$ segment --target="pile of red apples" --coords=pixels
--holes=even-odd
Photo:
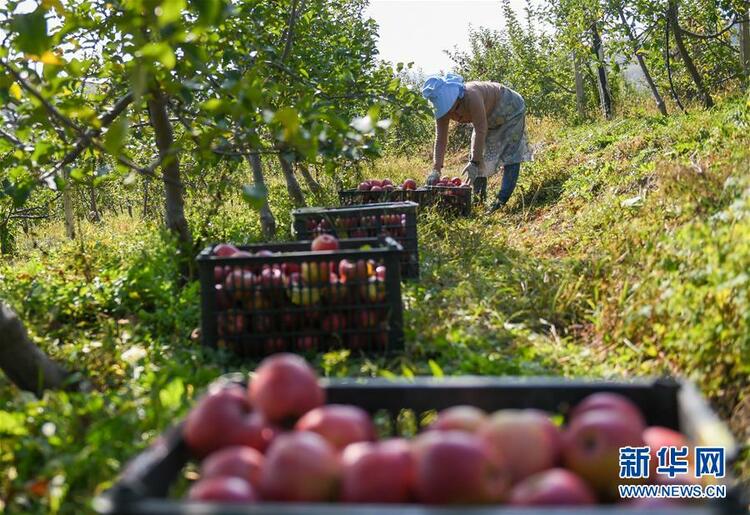
[[[193,483],[187,495],[190,500],[236,503],[277,502],[417,503],[434,505],[504,503],[521,506],[587,505],[616,501],[619,448],[627,446],[651,446],[654,453],[660,446],[687,446],[686,437],[668,428],[647,426],[639,408],[623,396],[611,393],[596,393],[582,400],[569,414],[565,426],[556,425],[548,413],[533,409],[519,410],[505,409],[490,414],[471,406],[457,406],[439,412],[433,422],[413,439],[397,438],[379,439],[371,414],[354,405],[325,404],[326,395],[311,367],[299,355],[275,354],[262,362],[246,388],[235,384],[218,388],[204,396],[188,415],[182,434],[192,454],[200,460],[200,479]],[[639,507],[667,504],[665,500],[640,500]]]
[[[214,246],[214,255],[225,259],[214,267],[214,284],[217,309],[217,331],[220,341],[250,338],[267,353],[289,350],[316,350],[324,343],[337,342],[353,349],[372,346],[385,347],[388,339],[387,309],[383,305],[386,295],[386,266],[371,260],[351,260],[332,257],[340,247],[337,239],[330,235],[320,235],[311,242],[311,253],[330,253],[332,259],[251,266],[230,264],[232,260],[254,256],[274,257],[273,251],[261,250],[253,254],[228,244]]]
[[[400,238],[406,237],[406,232],[407,217],[405,213],[388,213],[380,215],[346,215],[342,214],[330,215],[310,215],[306,221],[307,230],[314,236],[332,233],[335,229],[335,234],[342,238],[363,238],[385,236]],[[333,217],[333,223],[328,219]]]

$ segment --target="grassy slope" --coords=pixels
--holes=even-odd
[[[408,348],[404,356],[388,361],[332,353],[315,358],[328,375],[429,374],[441,369],[444,374],[546,374],[607,376],[672,373],[693,377],[713,400],[743,441],[748,439],[750,345],[748,273],[750,266],[750,106],[744,101],[728,101],[714,111],[675,116],[666,121],[645,115],[571,128],[535,125],[534,140],[543,146],[537,161],[522,171],[521,189],[503,214],[448,222],[429,212],[420,226],[423,280],[405,287]],[[19,259],[0,268],[0,293],[22,313],[43,348],[90,379],[96,394],[51,393],[39,402],[0,381],[0,497],[12,511],[81,513],[92,492],[105,488],[126,459],[184,411],[195,393],[221,372],[253,367],[201,349],[188,337],[198,322],[196,285],[180,288],[174,284],[170,245],[152,226],[116,218],[103,227],[83,226],[83,240],[62,244],[61,229],[53,225],[38,238],[44,250],[26,248]],[[206,231],[211,239],[247,240],[247,225],[257,234],[255,216],[237,204],[227,207]],[[404,178],[427,168],[423,161],[390,159],[366,174]],[[278,213],[288,211],[281,185],[273,184],[272,197]],[[280,227],[289,227],[288,215],[281,216]],[[333,196],[316,201],[331,203]]]

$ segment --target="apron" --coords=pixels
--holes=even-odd
[[[494,109],[487,119],[488,123],[488,132],[486,137],[484,155],[485,169],[482,176],[490,177],[496,174],[502,166],[529,161],[533,160],[533,154],[529,145],[525,125],[525,101],[521,95],[509,88],[501,85],[501,94]],[[475,137],[475,132],[472,132],[472,147]]]

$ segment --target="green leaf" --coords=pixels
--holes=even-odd
[[[0,435],[15,436],[21,436],[29,434],[24,422],[26,416],[22,413],[13,413],[1,410],[0,411]]]
[[[185,0],[164,0],[159,8],[157,9],[159,26],[164,26],[179,21],[186,6]]]
[[[171,410],[175,410],[180,406],[182,398],[185,392],[184,384],[182,378],[177,378],[173,380],[165,387],[159,391],[159,399],[162,406]]]
[[[199,24],[203,26],[207,26],[215,24],[220,17],[224,9],[225,3],[223,0],[190,0],[190,4],[198,11],[199,17]]]
[[[38,7],[34,12],[14,16],[10,24],[11,31],[16,33],[14,44],[17,49],[23,53],[41,56],[49,47],[50,43],[50,39],[47,32],[47,23],[44,10]]]
[[[438,363],[431,359],[427,362],[431,370],[433,376],[439,378],[443,378],[444,374],[442,368],[440,367]]]
[[[242,193],[243,197],[253,209],[260,210],[265,203],[268,196],[268,191],[265,186],[253,185],[245,185],[242,189]]]
[[[159,43],[149,43],[145,45],[140,49],[139,54],[143,57],[149,57],[157,60],[168,69],[175,68],[176,60],[173,50],[167,43],[161,42]]]
[[[112,124],[105,135],[104,146],[109,153],[113,154],[118,154],[125,144],[127,138],[129,126],[127,117],[121,116]]]
[[[85,173],[82,169],[78,168],[75,168],[70,171],[69,176],[70,178],[73,182],[82,183],[85,181]]]

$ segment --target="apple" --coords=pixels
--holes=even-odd
[[[370,182],[366,181],[361,183],[360,183],[357,189],[360,191],[368,191],[371,189],[371,185]]]
[[[309,335],[298,336],[295,340],[295,349],[302,351],[309,351],[318,349],[320,345],[320,340],[317,336]]]
[[[480,439],[476,436],[462,431],[428,431],[417,437],[413,445],[415,461],[415,494],[419,502],[431,504],[469,504],[498,502],[504,499],[510,488],[510,478],[502,462],[493,462]]]
[[[264,455],[252,447],[242,446],[232,446],[224,448],[209,455],[201,464],[200,473],[201,479],[206,479],[214,477],[238,477],[250,483],[253,487],[257,487],[259,483],[260,475],[264,460]]]
[[[216,283],[223,283],[227,275],[231,272],[232,268],[227,265],[222,266],[214,266],[214,278]]]
[[[239,335],[245,333],[246,329],[246,321],[244,315],[241,313],[236,313],[233,311],[218,313],[217,322],[217,329],[218,335],[222,337],[226,336]]]
[[[300,276],[304,284],[315,286],[322,284],[329,278],[330,272],[330,262],[304,262],[301,266]]]
[[[613,410],[618,412],[625,417],[632,418],[645,428],[646,424],[645,420],[640,408],[627,398],[619,394],[608,392],[599,392],[588,396],[575,406],[571,412],[569,418],[572,419],[589,411],[598,410]]]
[[[382,302],[386,296],[386,291],[385,282],[376,276],[368,277],[368,284],[360,286],[360,295],[365,302],[374,303]]]
[[[309,306],[318,304],[321,299],[321,292],[319,288],[298,285],[294,285],[287,290],[292,303],[299,306]]]
[[[570,471],[560,468],[555,468],[540,472],[525,479],[513,487],[510,494],[510,504],[521,506],[556,506],[591,505],[596,503],[595,495],[585,481]]]
[[[315,372],[304,359],[296,355],[287,353],[281,353],[270,356],[262,361],[249,385],[249,397],[251,405],[259,410],[272,422],[283,422],[300,417],[307,412],[323,404],[325,400],[325,392],[319,385]]]
[[[379,317],[377,312],[372,310],[363,309],[359,309],[351,314],[352,320],[354,326],[365,329],[375,327],[378,323],[378,319]]]
[[[383,186],[383,182],[380,180],[374,179],[376,180],[370,180],[370,183],[372,187],[381,187]]]
[[[268,450],[260,481],[260,490],[264,500],[294,502],[324,502],[334,500],[337,492],[341,471],[339,457],[333,446],[317,433],[307,432],[290,432],[277,438]]]
[[[380,442],[357,442],[346,447],[341,455],[342,469],[341,490],[340,501],[350,503],[406,503],[410,501],[414,484],[414,463],[410,443],[403,439],[393,439]]]
[[[287,349],[287,341],[282,337],[268,337],[264,342],[264,349],[267,354],[271,354],[281,352]]]
[[[375,427],[369,414],[360,408],[352,405],[330,404],[313,409],[300,418],[295,426],[295,430],[302,431],[311,431],[319,434],[338,450],[342,450],[351,443],[366,441],[374,441],[376,437]]]
[[[301,269],[300,265],[297,263],[282,263],[281,268],[282,274],[285,276],[289,276],[295,273],[300,273]]]
[[[393,186],[394,183],[393,183],[391,179],[385,178],[387,179],[383,179],[382,184],[382,186]]]
[[[617,485],[633,481],[619,479],[619,449],[623,447],[640,447],[644,445],[642,434],[644,429],[641,421],[633,417],[623,416],[623,411],[604,409],[577,414],[571,421],[563,435],[563,460],[566,467],[587,481],[594,489],[601,499],[610,500],[617,498],[618,493]]]
[[[340,247],[338,239],[333,236],[329,234],[321,234],[312,241],[311,246],[311,250],[315,252],[320,251],[329,251],[338,250]]]
[[[229,244],[223,244],[223,243],[215,246],[213,250],[213,255],[220,257],[230,257],[241,251],[236,246]]]
[[[215,294],[216,306],[219,310],[223,310],[227,309],[231,307],[232,303],[229,296],[224,288],[222,284],[215,284]]]
[[[462,185],[462,179],[458,177],[453,177],[451,180],[452,185],[457,186],[457,187]]]
[[[261,272],[260,276],[256,276],[256,280],[263,288],[281,288],[284,284],[283,279],[284,275],[279,267],[265,267]]]
[[[403,188],[406,190],[416,190],[417,188],[417,184],[415,180],[413,179],[406,179],[403,184]]]
[[[218,501],[228,503],[253,503],[259,501],[259,497],[253,487],[246,481],[237,477],[212,477],[214,478],[202,479],[193,484],[188,493],[188,499],[196,501]]]
[[[383,281],[387,280],[386,279],[387,270],[384,265],[379,265],[375,270],[375,276],[378,280]]]
[[[273,331],[275,327],[274,319],[272,316],[264,314],[256,314],[252,316],[251,322],[253,330],[257,333],[267,333]]]
[[[373,185],[370,190],[370,191],[374,192],[379,191],[377,192],[384,191],[382,187],[381,186]]]
[[[561,437],[559,431],[546,414],[536,410],[514,410],[508,409],[493,413],[484,425],[478,428],[477,433],[493,455],[506,460],[514,483],[543,470],[556,466],[560,459],[561,447]]]
[[[248,298],[252,295],[253,287],[255,284],[255,277],[252,272],[240,269],[234,269],[226,277],[224,283],[224,290],[236,299],[240,300]]]
[[[429,427],[430,430],[459,430],[473,433],[477,431],[480,426],[488,420],[486,412],[474,406],[460,405],[443,410],[439,412],[436,419]]]
[[[321,323],[321,329],[326,332],[331,333],[336,333],[341,331],[346,328],[346,317],[341,313],[330,313],[324,317]]]
[[[230,386],[211,392],[199,400],[195,407],[189,413],[183,427],[183,435],[189,449],[198,457],[203,457],[224,447],[240,445],[249,446],[263,452],[279,431],[276,427],[268,423],[266,418],[259,413],[252,412],[244,390],[238,386]]]
[[[658,466],[658,450],[664,447],[689,447],[688,460],[691,464],[692,470],[693,454],[693,450],[686,436],[679,432],[665,427],[657,426],[649,426],[643,432],[643,438],[645,445],[650,448],[650,479],[654,482],[661,484],[684,484],[688,483],[697,484],[701,482],[692,476],[687,475],[670,478],[666,475],[662,475],[655,473]]]

